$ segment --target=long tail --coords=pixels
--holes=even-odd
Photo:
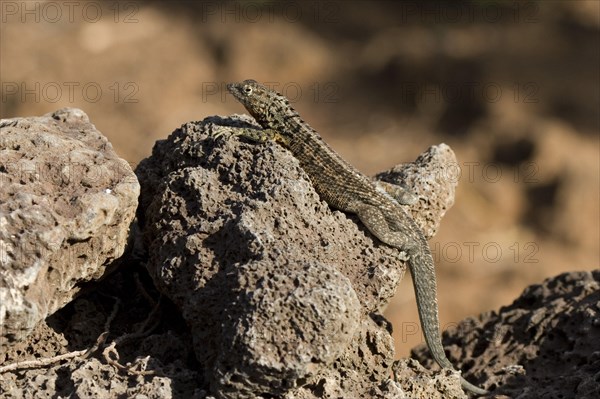
[[[434,266],[432,256],[425,238],[421,236],[424,243],[420,246],[421,250],[416,253],[412,254],[409,262],[416,298],[421,327],[422,327],[427,345],[435,360],[441,367],[456,370],[447,358],[442,345],[440,331],[438,315],[438,307],[436,295],[437,290]],[[484,395],[489,392],[470,383],[461,377],[461,384],[463,388],[479,395]]]

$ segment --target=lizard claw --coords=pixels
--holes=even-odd
[[[229,128],[225,126],[219,125],[212,123],[211,123],[207,125],[207,129],[208,135],[216,139],[217,139],[224,136],[233,136],[237,135],[236,132]]]
[[[214,138],[222,137],[221,136],[225,134],[223,127],[219,125],[217,125],[213,123],[209,123],[207,126],[207,131],[208,135]]]

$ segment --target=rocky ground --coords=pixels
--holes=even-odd
[[[373,239],[354,217],[334,210],[321,201],[295,159],[275,143],[258,146],[235,139],[213,138],[208,135],[215,125],[234,126],[253,124],[251,119],[238,116],[187,123],[155,146],[152,156],[141,163],[136,172],[142,188],[137,223],[130,228],[130,250],[102,274],[100,282],[94,274],[67,278],[73,285],[54,292],[45,287],[64,286],[64,282],[52,280],[53,252],[35,252],[42,267],[31,271],[16,268],[4,270],[1,291],[3,298],[31,298],[39,303],[38,291],[46,290],[45,302],[53,303],[70,294],[69,304],[28,329],[17,330],[26,314],[39,318],[38,307],[2,301],[3,315],[0,392],[5,398],[69,397],[318,398],[380,397],[385,398],[464,398],[457,372],[436,369],[424,347],[416,349],[412,355],[427,367],[412,359],[395,361],[391,324],[382,314],[406,269],[399,253]],[[450,359],[466,378],[490,390],[490,397],[564,397],[595,398],[600,392],[597,377],[600,330],[598,323],[600,272],[566,273],[529,288],[509,306],[463,321],[444,340]],[[456,182],[435,177],[456,159],[448,145],[433,147],[415,161],[381,174],[387,181],[412,188],[419,200],[410,211],[429,237],[437,231],[441,218],[453,203]],[[46,117],[2,121],[4,154],[18,155],[22,148],[12,134],[20,129],[30,133],[20,135],[24,143],[49,143],[51,138],[96,131],[82,110],[62,110]],[[115,212],[89,213],[98,206],[80,207],[70,213],[90,237],[104,233],[107,224],[128,232],[135,201]],[[113,173],[121,168],[90,141],[66,153],[74,156],[82,151],[97,160],[97,166],[135,188],[138,181],[130,175]],[[18,201],[40,180],[34,179],[4,201],[3,210],[8,226],[23,218]],[[88,246],[87,255],[98,245],[95,239],[74,239],[68,228],[54,249]],[[56,155],[54,165],[68,165],[58,158],[63,151],[42,146],[27,150],[30,159]],[[32,219],[27,231],[35,237],[44,237],[46,219]],[[36,200],[39,215],[62,208]],[[26,158],[21,154],[18,162],[6,162],[3,169],[11,176],[19,174],[7,167],[21,164]],[[45,198],[66,194],[61,186],[46,189]],[[86,270],[64,257],[62,264],[76,270]],[[29,274],[30,285],[14,284]],[[96,257],[86,264],[104,264]],[[96,181],[101,186],[108,184],[103,178]]]
[[[288,13],[261,2],[256,20],[256,3],[180,2],[78,2],[72,20],[66,5],[58,22],[47,13],[61,2],[35,2],[39,20],[19,9],[25,2],[3,2],[0,47],[2,79],[1,118],[43,115],[67,106],[83,109],[98,129],[79,126],[62,142],[32,137],[19,148],[0,137],[24,162],[18,165],[2,151],[1,193],[28,212],[10,227],[1,221],[3,265],[14,261],[5,243],[22,241],[35,243],[23,253],[28,260],[53,259],[24,268],[18,283],[30,295],[1,297],[0,314],[6,321],[5,303],[17,304],[19,319],[14,331],[3,331],[11,346],[0,357],[0,366],[81,350],[80,354],[56,364],[0,374],[3,397],[77,396],[206,397],[211,381],[197,361],[202,358],[189,321],[197,313],[181,313],[182,302],[161,298],[147,270],[148,255],[138,249],[112,264],[124,248],[124,227],[110,226],[125,205],[133,216],[132,181],[84,179],[100,165],[110,165],[120,177],[149,155],[156,140],[166,138],[175,127],[210,116],[242,113],[242,107],[224,93],[224,82],[249,78],[271,83],[291,97],[295,107],[344,158],[371,176],[414,158],[431,146],[445,142],[454,152],[458,165],[446,174],[458,182],[454,202],[430,241],[437,267],[441,317],[449,357],[471,380],[511,397],[535,397],[538,390],[549,397],[593,397],[597,323],[594,292],[587,292],[598,280],[600,234],[599,84],[600,46],[598,1],[567,2],[457,2],[452,10],[439,1],[409,2],[354,2],[352,7],[336,2],[279,2]],[[435,372],[422,381],[413,376],[428,374],[418,364],[405,360],[412,348],[422,342],[410,278],[402,279],[393,297],[386,291],[385,319],[371,319],[377,332],[391,328],[400,389],[430,398],[444,386],[457,396],[455,375]],[[55,145],[74,152],[70,165],[93,165],[92,169],[57,170],[49,152],[32,170],[27,158],[34,149],[52,150]],[[42,189],[63,189],[65,193],[53,197],[61,212],[35,213],[49,203],[39,195]],[[29,196],[18,194],[21,185],[35,180],[36,172],[48,178]],[[42,270],[51,283],[42,291],[26,284]],[[88,4],[101,10],[102,17],[94,21],[78,7]],[[98,187],[122,185],[118,203]],[[172,189],[193,187],[197,175],[183,176]],[[252,232],[237,226],[239,243],[252,242]],[[423,349],[413,353],[427,369],[434,370]],[[30,237],[28,227],[39,221],[44,227],[39,237]],[[193,240],[181,242],[181,251],[205,247]],[[245,253],[238,247],[230,256],[254,255],[259,241]],[[129,374],[114,363],[118,352],[120,365],[129,363],[137,373]],[[24,179],[6,179],[16,164]],[[102,228],[92,231],[81,230],[80,221]],[[88,282],[114,268],[116,272],[97,282]],[[83,187],[68,184],[73,171]],[[64,222],[75,213],[80,216],[74,226]],[[208,220],[202,227],[213,229],[221,221]],[[46,128],[51,133],[61,121],[59,116]],[[65,253],[57,243],[74,247],[74,253]],[[78,268],[63,267],[62,256]],[[357,254],[361,261],[378,252]],[[235,288],[254,282],[235,280]],[[133,165],[127,168],[114,152]],[[95,343],[99,349],[83,358]],[[338,214],[334,222],[347,227]],[[92,144],[82,148],[74,139]],[[317,386],[323,393],[334,386]],[[382,392],[396,386],[379,385]],[[209,256],[199,249],[193,256]]]
[[[355,2],[352,8],[340,2],[276,2],[285,9],[267,4],[227,2],[94,2],[78,2],[71,14],[66,4],[58,21],[48,17],[60,2],[37,2],[39,20],[32,14],[22,15],[19,2],[5,12],[0,39],[3,92],[0,117],[43,115],[63,107],[76,107],[85,110],[121,156],[134,166],[149,155],[155,141],[166,137],[176,126],[212,115],[229,115],[242,112],[242,107],[225,93],[224,83],[249,78],[271,83],[291,97],[295,108],[345,158],[369,176],[412,159],[433,144],[446,143],[455,151],[459,168],[456,202],[431,243],[438,267],[442,324],[450,327],[465,317],[494,309],[512,301],[525,287],[565,271],[591,270],[600,264],[598,148],[600,95],[597,70],[600,66],[598,1],[512,2],[460,2],[448,9],[443,2],[431,0],[419,2]],[[405,279],[385,312],[395,326],[394,335],[398,357],[422,342],[410,279]],[[100,7],[98,21],[90,12]]]

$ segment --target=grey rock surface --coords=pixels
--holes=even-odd
[[[414,162],[397,165],[387,171],[382,172],[376,175],[376,180],[394,184],[400,183],[417,196],[417,202],[409,208],[412,216],[419,226],[426,238],[431,239],[436,233],[440,223],[447,210],[454,204],[455,191],[460,175],[460,167],[451,148],[443,143],[439,145],[430,147],[427,151],[418,156]]]
[[[455,330],[447,332],[445,342],[449,358],[478,376],[490,386],[499,397],[527,399],[542,398],[567,398],[590,399],[600,397],[600,269],[590,272],[577,272],[565,273],[528,287],[511,305],[503,307],[497,312],[490,312],[483,315],[479,322],[471,319],[461,322]],[[425,346],[420,346],[412,353],[422,364],[429,368],[436,367]]]
[[[152,311],[153,304],[145,299],[140,287],[140,278],[151,293],[157,295],[151,286],[149,276],[140,276],[145,270],[130,259],[128,267],[120,267],[100,282],[94,284],[95,289],[85,291],[66,306],[38,324],[28,338],[11,346],[6,352],[0,355],[0,368],[29,361],[47,360],[57,355],[64,355],[74,351],[84,351],[91,348],[101,334],[107,333],[107,341],[96,351],[87,356],[81,356],[36,367],[22,367],[16,370],[0,373],[0,399],[70,398],[143,398],[162,399],[179,398],[204,399],[207,393],[202,389],[202,379],[193,360],[191,340],[184,324],[172,305],[163,305],[152,322],[162,321],[165,327],[120,343],[116,347],[121,362],[124,366],[133,365],[135,370],[146,370],[148,375],[129,374],[109,364],[101,354],[104,347],[127,332],[136,331]],[[106,323],[112,316],[116,316],[107,328]]]
[[[459,373],[451,370],[445,369],[437,372],[429,370],[425,368],[415,360],[409,358],[396,361],[393,367],[394,375],[398,385],[405,391],[411,393],[409,398],[449,399],[447,398],[464,399],[468,397],[461,387]]]
[[[389,379],[394,354],[389,325],[379,313],[390,299],[405,271],[401,253],[375,240],[354,216],[330,209],[318,196],[296,160],[289,152],[274,143],[258,145],[233,138],[212,138],[206,133],[216,125],[245,126],[255,123],[249,117],[236,116],[229,118],[207,118],[203,122],[185,124],[167,139],[156,143],[151,157],[141,162],[136,171],[142,185],[139,216],[149,257],[148,269],[157,287],[179,307],[193,334],[196,357],[203,367],[212,393],[219,397],[235,398],[254,397],[260,394],[294,397],[354,397],[396,395],[402,392],[400,386]],[[449,147],[442,145],[432,148],[415,163],[391,171],[397,178],[393,183],[406,185],[420,200],[413,206],[415,219],[432,235],[448,206],[453,204],[455,180],[438,178],[456,161]]]
[[[99,279],[107,272],[107,267],[123,254],[128,238],[129,227],[134,217],[140,185],[127,162],[117,156],[108,141],[90,122],[87,115],[79,109],[66,108],[40,117],[6,119],[0,120],[0,179],[2,188],[0,192],[0,354],[10,345],[27,337],[39,322],[72,300],[86,282]]]
[[[374,241],[353,217],[330,209],[320,201],[297,164],[283,149],[271,144],[259,146],[238,141],[206,138],[203,123],[189,123],[155,146],[155,153],[138,170],[145,188],[139,215],[144,218],[153,278],[176,305],[164,300],[153,320],[157,328],[117,347],[122,364],[139,364],[154,374],[135,376],[116,369],[97,353],[46,366],[0,373],[0,398],[81,397],[215,398],[278,397],[289,399],[346,398],[465,398],[456,372],[438,369],[423,345],[412,354],[419,360],[394,360],[391,326],[379,313],[405,269],[394,252]],[[477,320],[467,319],[443,337],[448,356],[469,380],[490,387],[495,398],[597,398],[600,394],[598,379],[600,343],[600,271],[563,274],[528,288],[514,303]],[[0,366],[91,348],[101,333],[108,331],[109,341],[136,330],[152,312],[153,303],[148,297],[157,297],[141,259],[129,257],[127,268],[120,268],[34,327],[30,336],[0,354]],[[404,185],[415,188],[420,201],[410,209],[424,228],[435,231],[440,200],[445,182],[439,179],[441,169],[454,166],[450,150],[442,144],[421,155],[412,175],[399,167],[380,175],[387,179],[409,179],[420,172],[422,177]],[[209,118],[211,122],[241,124],[252,123],[244,118]],[[118,301],[122,304],[108,330],[105,325]]]

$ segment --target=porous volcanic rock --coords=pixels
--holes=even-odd
[[[208,136],[216,125],[257,127],[250,117],[234,116],[229,118],[214,117],[184,125],[154,147],[152,156],[141,162],[136,172],[142,186],[139,215],[149,256],[148,269],[157,287],[179,307],[193,334],[197,359],[203,367],[213,395],[230,398],[255,397],[260,394],[285,396],[289,398],[330,397],[395,397],[407,394],[390,378],[394,352],[390,325],[380,314],[395,290],[405,271],[402,253],[377,241],[353,216],[332,209],[320,199],[298,162],[288,151],[274,143],[256,144],[235,138]],[[428,234],[432,234],[447,208],[452,205],[456,180],[441,178],[448,166],[457,164],[453,152],[444,144],[430,149],[414,163],[392,171],[401,185],[408,181],[418,200],[409,210]],[[458,377],[454,375],[448,382],[459,388]]]
[[[128,163],[117,156],[108,140],[91,124],[86,114],[78,109],[66,108],[40,117],[6,119],[0,120],[0,178],[1,182],[0,199],[0,354],[10,345],[28,336],[36,324],[71,301],[87,281],[99,279],[107,273],[107,267],[123,254],[128,238],[129,227],[134,217],[140,185]]]
[[[489,312],[481,316],[480,320],[469,319],[460,323],[456,329],[448,331],[444,340],[449,359],[475,375],[500,397],[527,399],[548,398],[568,398],[591,399],[600,397],[600,269],[590,272],[575,272],[565,273],[528,287],[511,305],[503,307],[497,312]],[[421,346],[413,350],[413,355],[426,367],[435,368],[435,362],[431,359],[425,346]],[[466,363],[460,359],[470,359]]]

